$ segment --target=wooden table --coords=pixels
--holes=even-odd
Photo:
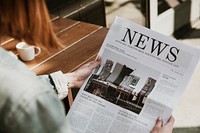
[[[82,65],[90,61],[94,60],[98,52],[107,33],[108,29],[101,26],[91,24],[73,20],[60,18],[58,17],[50,17],[52,18],[52,22],[54,26],[54,30],[56,34],[64,46],[64,48],[58,49],[54,49],[42,50],[41,54],[38,56],[33,60],[28,62],[24,62],[27,66],[37,74],[39,75],[44,74],[49,74],[56,71],[60,70],[64,73],[73,71]],[[17,53],[15,47],[15,45],[19,42],[9,37],[4,37],[1,39],[1,43],[2,47],[15,53]],[[71,89],[68,96],[69,104],[70,105],[71,105],[73,101],[72,93]]]

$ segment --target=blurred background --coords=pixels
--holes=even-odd
[[[103,26],[109,28],[113,21],[115,16],[119,16],[138,24],[146,27],[168,36],[176,39],[188,45],[195,47],[200,48],[200,0],[46,0],[49,11],[52,15],[55,15],[63,18],[67,18],[94,24]],[[200,65],[199,63],[190,81],[187,86],[183,96],[174,110],[173,114],[176,120],[175,125],[174,133],[200,133],[200,72]]]

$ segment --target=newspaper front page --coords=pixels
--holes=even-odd
[[[161,116],[166,123],[181,96],[184,91],[185,87],[191,76],[199,60],[200,52],[199,50],[185,45],[177,41],[153,31],[118,17],[116,17],[107,35],[99,52],[98,56],[102,57],[102,63],[88,79],[81,88],[68,114],[66,119],[70,124],[73,133],[149,133],[152,128],[153,127],[158,116]]]

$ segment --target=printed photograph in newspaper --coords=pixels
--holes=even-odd
[[[117,59],[120,59],[119,55],[114,53],[110,55],[111,51],[105,49],[103,57],[107,57],[106,61],[102,64],[90,78],[85,86],[84,90],[92,94],[121,107],[129,110],[137,114],[139,114],[141,111],[145,103],[145,99],[146,99],[153,89],[156,83],[157,79],[160,75],[160,72],[157,71],[147,66],[141,64],[137,62],[134,62],[127,58],[124,62],[118,62]],[[130,64],[126,63],[128,62],[132,62]]]

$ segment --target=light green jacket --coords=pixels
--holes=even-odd
[[[70,132],[69,127],[65,120],[65,112],[64,107],[62,103],[59,99],[54,90],[52,85],[51,85],[47,76],[45,81],[44,78],[40,78],[27,68],[23,63],[9,55],[6,51],[0,48],[0,133],[65,133]]]

